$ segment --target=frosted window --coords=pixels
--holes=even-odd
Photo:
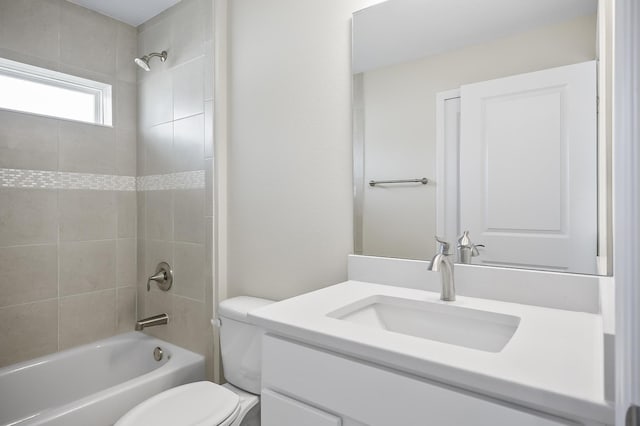
[[[105,125],[111,125],[111,86],[106,84],[16,62],[0,58],[0,108],[5,109],[66,119]]]

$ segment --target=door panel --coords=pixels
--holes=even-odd
[[[486,245],[477,262],[482,264],[512,266],[596,274],[597,238],[596,94],[595,62],[588,62],[468,85],[461,87],[460,182],[460,230],[469,230],[474,241]]]

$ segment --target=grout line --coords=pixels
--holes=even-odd
[[[17,248],[25,248],[36,247],[53,246],[58,247],[58,244],[57,239],[56,241],[52,241],[39,243],[19,244],[4,246],[0,246],[0,250],[4,249]]]
[[[60,349],[60,333],[61,315],[60,302],[61,290],[60,286],[61,272],[61,240],[60,236],[61,232],[60,225],[61,221],[60,208],[60,190],[56,190],[56,207],[57,237],[56,245],[57,261],[57,293],[56,297],[57,301],[57,351],[61,350]],[[59,138],[59,130],[58,132],[58,140]]]
[[[55,301],[57,301],[60,299],[57,297],[49,297],[49,298],[19,303],[4,306],[0,306],[0,310],[17,307],[30,305],[40,303]]]
[[[197,299],[190,297],[181,295],[174,293],[173,292],[173,297],[178,298],[179,298],[195,302],[202,303],[205,305],[205,309],[206,307],[206,300],[202,299],[204,300]]]
[[[119,270],[120,266],[118,261],[119,257],[120,247],[121,243],[120,243],[118,238],[119,230],[119,226],[120,201],[118,194],[114,192],[114,196],[116,204],[115,221],[116,240],[115,247],[115,276],[113,277],[113,281],[115,288],[115,299],[114,304],[115,308],[114,317],[114,326],[113,333],[116,333],[118,328],[118,314],[119,310],[118,301],[118,285]],[[116,169],[117,167],[117,148],[116,150]]]
[[[60,300],[74,298],[84,296],[91,295],[108,292],[116,290],[116,286],[112,288],[108,288],[78,293],[71,294],[62,296],[59,297]]]

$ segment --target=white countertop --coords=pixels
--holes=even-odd
[[[430,379],[443,382],[555,414],[582,418],[612,424],[615,410],[604,399],[603,344],[603,327],[601,315],[561,310],[500,301],[459,296],[455,302],[440,302],[438,293],[356,281],[348,281],[339,284],[279,302],[250,312],[248,317],[257,325],[276,334]],[[327,314],[353,302],[375,295],[386,295],[401,298],[442,303],[517,316],[521,318],[518,329],[501,352],[492,353],[391,332],[329,317]]]

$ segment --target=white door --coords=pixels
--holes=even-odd
[[[593,61],[461,86],[460,181],[460,230],[468,229],[474,242],[486,246],[474,263],[588,273],[596,273],[597,231],[596,65]]]

